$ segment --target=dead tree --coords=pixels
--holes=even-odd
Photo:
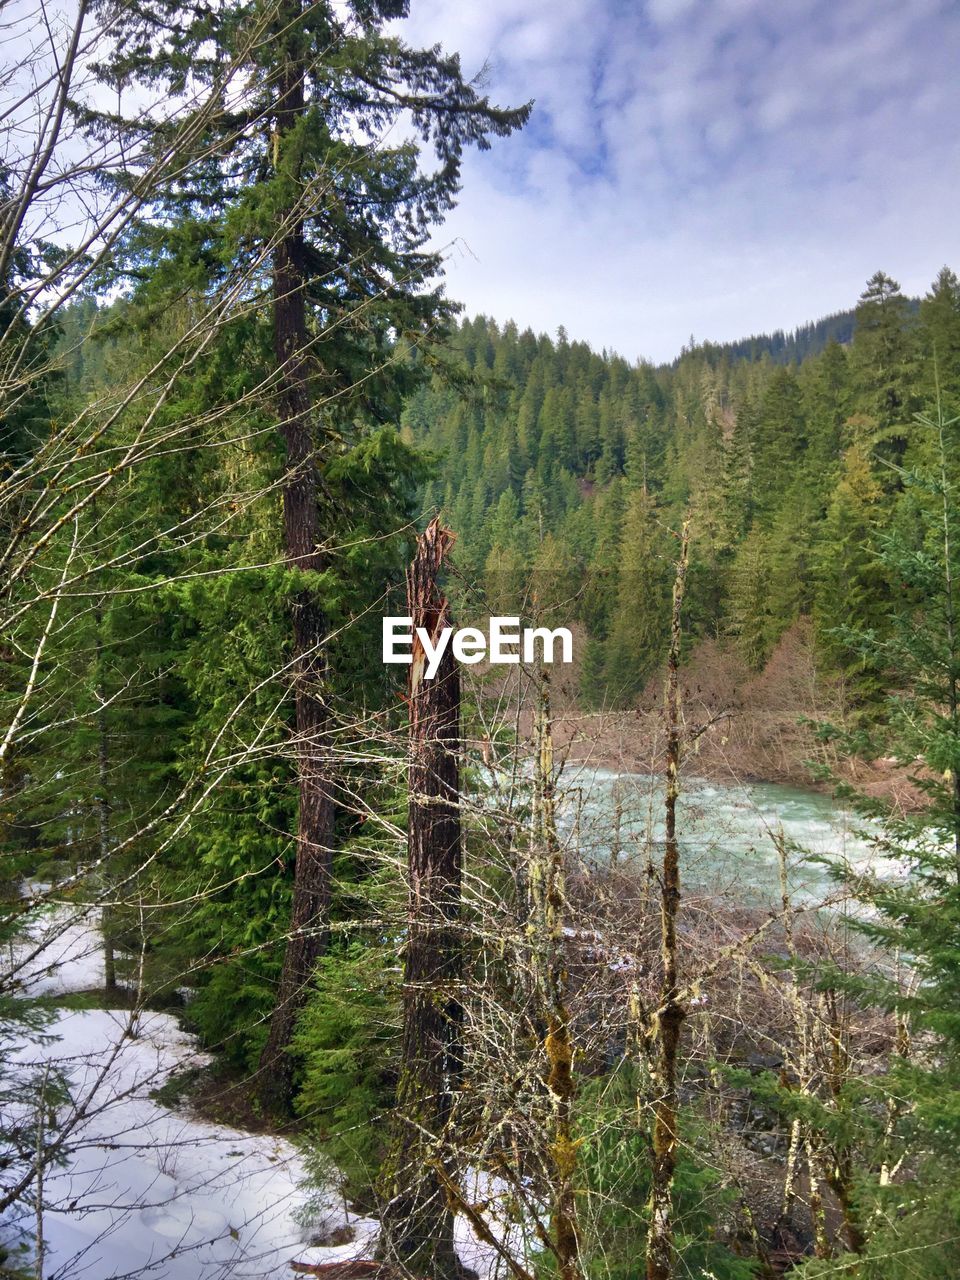
[[[850,1101],[847,1088],[851,1072],[851,1056],[849,1044],[849,1019],[843,994],[832,987],[825,989],[823,997],[826,1014],[826,1030],[829,1048],[829,1066],[826,1073],[829,1100],[833,1114],[847,1123],[837,1128],[842,1135],[851,1131]],[[844,1232],[849,1250],[857,1255],[864,1252],[867,1242],[857,1203],[855,1150],[850,1137],[840,1137],[830,1145],[830,1160],[827,1166],[827,1181],[840,1206]]]
[[[842,993],[830,985],[820,991],[805,990],[796,979],[783,985],[793,1015],[797,1081],[786,1086],[814,1099],[824,1115],[818,1124],[815,1109],[805,1122],[797,1115],[792,1123],[783,1196],[782,1221],[787,1222],[795,1199],[800,1143],[806,1156],[809,1191],[808,1203],[814,1237],[815,1255],[827,1259],[833,1254],[822,1187],[827,1186],[836,1198],[848,1249],[857,1254],[864,1252],[867,1241],[856,1198],[857,1173],[854,1147],[848,1135],[852,1131],[848,1090],[852,1067],[850,1015]],[[782,909],[788,954],[795,971],[799,960],[793,932],[787,874],[787,846],[781,829],[775,838],[779,867]]]
[[[462,860],[460,801],[460,670],[448,646],[433,679],[427,679],[424,646],[415,637],[409,689],[408,915],[404,965],[402,1040],[394,1139],[378,1254],[382,1261],[399,1265],[431,1280],[448,1280],[465,1274],[454,1249],[449,1133],[454,1099],[461,1075],[462,1048],[462,944],[460,926]],[[440,567],[454,536],[434,519],[420,538],[407,575],[408,612],[415,628],[422,628],[434,642],[450,621],[449,603],[438,586]]]
[[[326,706],[325,615],[309,582],[298,590],[292,602],[296,752],[299,798],[297,840],[291,918],[276,1006],[260,1061],[260,1096],[273,1109],[288,1107],[292,1097],[294,1063],[288,1049],[309,982],[326,941],[325,927],[329,898],[335,810],[324,758],[329,715]],[[284,232],[273,251],[273,321],[275,356],[279,373],[276,403],[287,468],[283,491],[284,544],[288,564],[302,574],[318,574],[324,567],[320,544],[318,501],[319,475],[306,295],[307,253],[302,210],[298,206],[288,211]],[[288,0],[280,9],[287,46],[274,110],[277,141],[299,127],[306,112],[304,66],[296,47],[302,0]]]
[[[96,694],[99,705],[97,712],[97,800],[98,854],[101,867],[105,869],[108,865],[110,849],[109,742],[106,711],[107,697],[103,679],[104,649],[102,631],[102,601],[98,600],[94,612],[96,631],[95,652],[97,680]],[[101,908],[101,930],[103,941],[104,967],[104,989],[109,992],[116,992],[117,986],[113,910],[105,901]]]
[[[686,522],[682,530],[673,593],[671,632],[665,699],[666,745],[665,840],[660,899],[662,981],[659,1013],[650,1035],[654,1100],[653,1154],[651,1176],[650,1219],[646,1251],[646,1280],[671,1280],[674,1273],[673,1185],[676,1165],[678,1097],[677,1082],[677,1058],[685,1011],[680,992],[678,969],[677,922],[681,899],[676,813],[680,789],[679,777],[682,723],[679,672],[682,631],[682,609],[688,558],[689,534]]]
[[[576,1207],[575,1181],[577,1144],[573,1134],[573,1110],[576,1088],[573,1070],[573,1047],[567,996],[567,972],[564,948],[565,880],[563,854],[556,827],[552,724],[548,672],[543,667],[539,673],[534,772],[534,823],[531,864],[534,940],[540,952],[535,968],[541,989],[545,1027],[546,1084],[552,1107],[552,1130],[549,1143],[551,1171],[551,1208],[550,1239],[560,1280],[581,1280],[580,1246]]]

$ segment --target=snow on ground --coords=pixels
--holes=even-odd
[[[30,1086],[60,1070],[69,1084],[71,1102],[44,1106],[47,1143],[62,1135],[62,1162],[44,1171],[42,1232],[45,1245],[44,1280],[117,1280],[137,1276],[177,1280],[271,1280],[291,1276],[290,1261],[331,1262],[370,1256],[379,1224],[350,1214],[335,1192],[328,1193],[309,1229],[297,1223],[295,1213],[306,1197],[303,1162],[296,1146],[285,1140],[214,1125],[167,1109],[149,1095],[174,1072],[206,1061],[172,1016],[151,1012],[63,1010],[45,1030],[42,1043],[22,1043],[6,1056],[4,1079],[24,1081],[18,1115],[4,1117],[8,1126],[18,1118],[35,1126]],[[24,994],[55,994],[102,985],[99,934],[93,919],[60,907],[29,926],[35,941],[43,934],[51,943],[20,975]],[[33,1258],[37,1226],[32,1187],[0,1221],[0,1239],[23,1241],[26,1258]],[[477,1241],[467,1223],[458,1219],[455,1232],[462,1260],[487,1280],[504,1271],[494,1249]],[[337,1246],[309,1246],[308,1240],[345,1226],[353,1228],[353,1242]],[[466,1188],[471,1198],[486,1199],[498,1190],[490,1184]],[[5,1187],[25,1170],[14,1162],[0,1178]],[[490,1226],[502,1236],[508,1232],[492,1218]]]
[[[358,1255],[377,1230],[374,1222],[349,1216],[358,1237],[350,1246],[304,1248],[311,1232],[296,1223],[293,1215],[304,1194],[299,1188],[305,1170],[293,1144],[268,1135],[252,1135],[171,1112],[148,1095],[175,1070],[200,1061],[190,1040],[169,1015],[147,1012],[134,1019],[122,1011],[63,1012],[49,1030],[60,1038],[52,1043],[22,1047],[7,1066],[37,1079],[49,1062],[67,1074],[75,1106],[85,1113],[67,1134],[65,1167],[48,1170],[44,1180],[45,1279],[88,1276],[95,1280],[127,1276],[156,1276],[168,1280],[264,1280],[290,1276],[289,1261],[335,1261]],[[313,1228],[343,1226],[349,1217],[331,1195],[326,1220]],[[17,1225],[31,1237],[35,1232],[35,1215],[28,1207]],[[60,1122],[71,1117],[71,1107],[60,1107]]]
[[[27,922],[20,941],[9,951],[10,970],[15,970],[15,982],[24,995],[53,995],[102,988],[104,981],[103,949],[99,929],[99,908],[58,904],[50,908],[36,912]]]

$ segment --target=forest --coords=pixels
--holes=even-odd
[[[446,295],[435,233],[460,196],[466,158],[528,128],[532,103],[495,103],[452,54],[398,35],[407,0],[80,1],[68,22],[43,6],[15,17],[0,192],[0,1277],[204,1280],[318,1275],[333,1280],[770,1280],[774,1277],[943,1280],[960,1272],[960,278],[944,265],[918,300],[878,270],[846,312],[734,343],[695,342],[656,366],[553,334],[463,310]],[[414,645],[410,666],[381,661],[382,619],[405,615],[429,637],[501,616],[573,633],[573,663],[458,664],[451,647]]]

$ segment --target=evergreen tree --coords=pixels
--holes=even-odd
[[[769,654],[775,638],[775,627],[771,598],[771,572],[768,537],[758,528],[751,530],[738,550],[732,573],[729,607],[730,627],[744,661],[754,670],[761,668]]]
[[[802,472],[789,489],[771,523],[767,543],[767,552],[770,563],[770,607],[773,623],[773,642],[793,622],[800,617],[810,615],[813,605],[815,585],[814,554],[814,531],[820,514],[816,491],[807,474]]]
[[[877,556],[877,540],[882,488],[874,470],[866,442],[862,438],[849,447],[843,457],[840,475],[828,507],[819,546],[815,598],[815,617],[820,645],[835,671],[842,675],[851,711],[860,714],[873,714],[884,687],[884,670],[874,654],[864,650],[853,637],[854,633],[882,626],[890,603],[883,568]]]
[[[847,354],[837,342],[830,342],[819,358],[801,367],[799,373],[804,391],[804,401],[809,433],[809,445],[805,481],[819,496],[824,495],[828,484],[834,478],[844,442],[844,424],[850,413],[851,390]]]
[[[751,495],[759,516],[768,520],[803,463],[808,441],[802,391],[796,375],[791,369],[781,368],[774,372],[760,402],[751,445],[752,462]]]
[[[631,706],[662,659],[668,612],[669,584],[669,563],[664,550],[664,535],[655,501],[648,491],[640,489],[629,497],[625,514],[617,580],[616,605],[606,646],[604,673],[610,698],[619,706]]]
[[[520,504],[512,489],[508,488],[502,492],[493,511],[489,529],[490,542],[495,550],[504,551],[511,548],[521,549]]]
[[[901,461],[907,444],[908,425],[913,405],[911,392],[912,336],[909,331],[910,307],[897,282],[879,270],[867,283],[856,311],[856,325],[851,355],[851,365],[856,391],[856,407],[875,421],[877,428],[877,440],[883,442],[884,455],[896,462]]]
[[[929,441],[923,465],[900,472],[906,498],[914,498],[922,514],[923,538],[920,546],[893,533],[880,538],[877,555],[884,573],[910,601],[908,609],[890,612],[885,630],[851,629],[872,667],[896,672],[897,690],[889,704],[889,742],[925,798],[921,810],[909,814],[860,797],[859,805],[873,820],[877,852],[897,861],[894,874],[848,874],[853,893],[868,907],[856,926],[890,955],[908,957],[912,980],[904,988],[891,964],[874,974],[865,994],[895,1010],[901,1022],[900,1047],[887,1088],[892,1100],[881,1158],[884,1171],[904,1162],[910,1176],[869,1183],[860,1192],[875,1224],[856,1272],[870,1280],[942,1277],[952,1273],[958,1263],[957,1145],[960,1134],[960,816],[960,635],[957,630],[957,585],[960,572],[960,470],[957,465],[960,417],[946,418],[941,401],[932,415],[918,415],[914,427]]]
[[[939,394],[944,414],[950,418],[960,407],[960,281],[953,271],[945,267],[939,273],[930,291],[921,302],[919,316],[920,325],[919,344],[923,354],[922,367],[922,391],[928,403],[935,403]]]
[[[206,275],[205,288],[221,287],[236,271],[269,263],[274,415],[284,448],[284,551],[291,570],[290,610],[300,799],[291,929],[264,1061],[264,1094],[277,1104],[290,1102],[292,1058],[285,1052],[312,968],[324,944],[335,824],[334,784],[325,761],[331,727],[326,637],[330,625],[316,587],[328,565],[320,546],[331,529],[321,480],[341,432],[363,414],[384,420],[400,417],[400,396],[417,370],[391,361],[390,344],[397,331],[416,343],[450,312],[435,284],[440,258],[424,249],[430,228],[454,202],[463,149],[521,126],[529,110],[500,111],[463,79],[458,58],[409,48],[384,25],[408,12],[404,0],[338,5],[280,0],[264,9],[259,0],[236,0],[225,6],[202,3],[186,14],[171,0],[153,0],[117,14],[112,50],[100,66],[105,82],[134,81],[175,96],[190,82],[215,85],[229,65],[244,83],[245,94],[215,121],[197,120],[196,148],[128,245],[131,259],[157,293],[167,281]],[[370,146],[402,113],[436,154],[436,170],[422,170],[417,145]],[[164,147],[147,114],[123,126],[149,150]],[[477,364],[492,365],[492,342],[485,324],[478,335]]]

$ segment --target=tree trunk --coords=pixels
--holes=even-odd
[[[426,679],[424,648],[415,639],[409,694],[408,913],[404,967],[402,1048],[396,1107],[396,1128],[378,1256],[430,1280],[448,1280],[465,1274],[453,1246],[453,1215],[447,1198],[452,1179],[448,1143],[454,1098],[461,1074],[461,1030],[462,943],[459,928],[462,866],[459,762],[460,740],[460,672],[449,646],[433,679]],[[454,537],[434,519],[421,537],[407,576],[408,611],[415,627],[423,627],[434,641],[449,621],[449,604],[436,585],[441,563]]]
[[[109,862],[110,840],[109,765],[109,742],[106,716],[107,696],[104,677],[103,628],[103,600],[98,598],[94,610],[96,632],[95,649],[98,747],[97,755],[98,787],[96,802],[98,829],[98,853],[100,882],[105,895],[110,896],[110,873]],[[117,986],[113,909],[106,900],[101,906],[101,930],[104,964],[104,987],[107,992],[116,992]]]
[[[854,1152],[848,1140],[833,1144],[827,1180],[840,1205],[848,1248],[855,1254],[862,1254],[867,1244],[856,1201]],[[832,988],[826,991],[824,996],[827,1012],[827,1028],[830,1040],[830,1065],[828,1073],[828,1082],[836,1115],[849,1118],[850,1101],[843,1090],[849,1079],[850,1059],[846,1021],[842,1008],[842,996]]]
[[[299,591],[292,601],[293,665],[299,804],[297,841],[291,918],[276,1006],[260,1061],[260,1096],[274,1110],[289,1107],[294,1089],[294,1064],[288,1048],[317,960],[325,948],[335,813],[328,775],[325,641],[327,619],[310,587]],[[325,565],[319,548],[318,463],[310,379],[309,339],[305,290],[306,256],[303,223],[296,191],[291,201],[285,233],[273,255],[273,314],[275,357],[279,373],[277,399],[279,427],[286,449],[286,477],[282,493],[286,563],[297,570],[320,573]],[[285,40],[285,57],[275,113],[275,155],[282,155],[284,137],[294,128],[305,112],[304,72],[297,55],[300,0],[290,0],[279,13]]]
[[[98,716],[98,775],[99,793],[97,799],[98,827],[98,850],[101,873],[101,881],[107,883],[107,893],[110,894],[108,867],[110,846],[108,784],[108,744],[104,695],[101,686],[98,690],[100,705]],[[101,905],[101,932],[103,944],[104,970],[104,987],[107,992],[115,992],[117,988],[116,961],[114,942],[114,911],[108,901]],[[98,652],[102,644],[98,636]]]
[[[679,674],[682,629],[681,620],[689,546],[688,526],[684,524],[673,592],[673,604],[666,695],[667,744],[666,755],[665,843],[661,887],[661,953],[663,969],[660,1011],[654,1031],[654,1083],[655,1089],[650,1214],[646,1253],[646,1280],[671,1280],[674,1274],[673,1184],[676,1164],[678,1093],[677,1088],[677,1057],[685,1011],[679,999],[676,923],[681,900],[678,845],[676,827],[681,741],[681,701]]]
[[[556,829],[552,726],[548,671],[541,667],[539,678],[536,736],[533,855],[534,860],[534,931],[542,953],[536,966],[545,1008],[547,1077],[546,1082],[554,1112],[549,1148],[553,1177],[550,1230],[559,1280],[581,1280],[580,1247],[574,1176],[576,1171],[577,1147],[573,1132],[573,1112],[576,1089],[573,1067],[574,1054],[566,995],[568,973],[564,953],[565,882],[563,853]]]
[[[809,1184],[809,1208],[814,1238],[814,1256],[819,1259],[829,1259],[832,1254],[821,1187],[820,1163],[812,1134],[808,1128],[805,1138],[805,1151]]]

